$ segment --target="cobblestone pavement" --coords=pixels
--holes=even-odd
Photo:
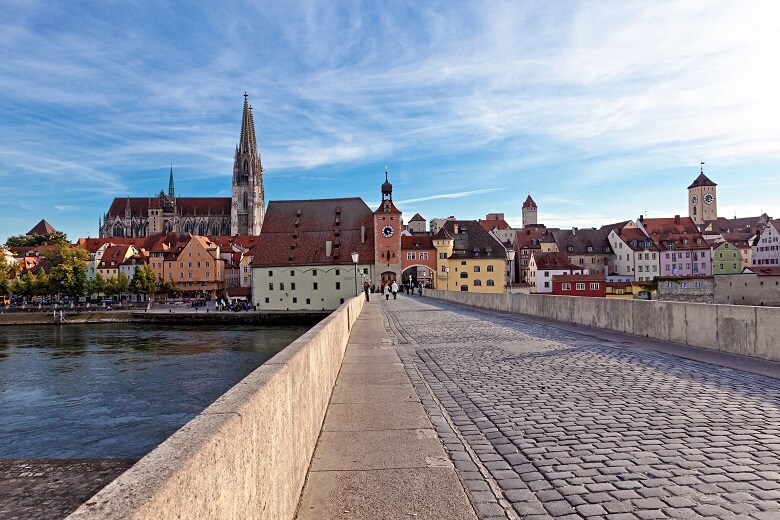
[[[621,348],[624,343],[600,339],[523,319],[421,298],[401,297],[381,304],[389,326],[398,340],[397,348],[413,382],[472,499],[483,518],[576,518],[620,520],[639,519],[780,519],[780,380],[646,350]]]
[[[16,519],[23,520],[34,519],[39,520],[64,518],[89,498],[137,461],[128,459],[66,459],[62,460],[0,460],[0,519],[7,520]]]

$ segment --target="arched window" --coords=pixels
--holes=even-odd
[[[114,226],[113,232],[113,236],[119,238],[124,237],[124,228],[120,223],[116,223]]]
[[[486,285],[491,287],[495,285],[493,280],[491,278],[489,281],[488,279]]]
[[[466,272],[461,272],[460,274],[460,278],[468,278],[468,273]]]
[[[192,233],[193,229],[193,225],[191,221],[189,221],[185,223],[184,228],[184,232],[188,233]]]
[[[481,280],[474,280],[473,285],[476,286],[481,286],[482,284]]]
[[[460,291],[464,292],[468,292],[468,286],[464,284],[460,287]]]
[[[243,209],[246,210],[248,209],[248,195],[245,191],[243,194]]]
[[[480,272],[480,270],[481,270],[479,265],[475,265],[473,268],[473,271],[476,272]]]
[[[486,270],[488,271],[486,272],[493,272],[494,270],[492,265],[488,265]]]
[[[201,221],[198,227],[198,235],[203,236],[207,235],[207,225],[205,221]]]

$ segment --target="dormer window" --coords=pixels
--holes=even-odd
[[[573,246],[568,246],[567,250],[570,252],[573,252],[574,249]]]

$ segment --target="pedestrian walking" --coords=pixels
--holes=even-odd
[[[397,297],[397,295],[399,288],[399,287],[396,281],[393,281],[391,288],[392,293],[393,295],[393,297],[394,301]]]
[[[388,284],[387,283],[384,287],[383,291],[387,300],[389,300],[390,292],[390,285]]]
[[[364,282],[364,286],[363,288],[365,296],[365,298],[367,302],[370,301],[369,298],[369,291],[370,287],[368,283],[369,282]]]

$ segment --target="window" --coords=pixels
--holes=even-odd
[[[336,282],[335,284],[335,288],[336,290],[340,290],[341,287],[340,282]]]
[[[196,262],[197,269],[198,268],[202,267],[201,266],[201,262],[197,261],[199,262]]]
[[[494,272],[494,268],[493,265],[488,265],[486,271],[489,272]]]
[[[549,271],[545,271],[544,273],[544,277],[549,277]]]
[[[473,267],[473,271],[476,272],[480,272],[480,266],[476,265]]]
[[[319,283],[315,282],[313,284],[313,290],[318,290],[318,284]]]
[[[443,252],[440,252],[439,255],[439,259],[445,259],[447,258],[447,254]]]
[[[290,276],[293,277],[295,276],[295,271],[293,270],[290,271]]]
[[[272,291],[274,290],[274,285],[273,283],[269,283],[269,290]]]
[[[271,277],[273,276],[273,271],[269,270],[268,272],[268,276]]]
[[[207,278],[209,277],[209,273],[207,270],[205,273],[205,277]]]
[[[292,299],[292,303],[297,303],[297,297],[293,297]]]
[[[318,270],[314,269],[312,271],[312,276],[317,276],[317,271]]]
[[[463,278],[468,278],[468,273],[464,271],[460,273],[460,278],[465,279]]]
[[[416,258],[416,253],[412,252],[408,252],[407,255],[407,260],[415,260]]]
[[[567,291],[571,290],[571,284],[569,283],[562,283],[562,289],[563,291]]]
[[[488,281],[487,279],[486,285],[491,287],[495,285],[494,280],[490,279]]]
[[[308,297],[306,300],[306,304],[308,305],[310,304],[310,300]]]
[[[685,282],[681,282],[680,284],[680,288],[687,288],[687,284]]]
[[[419,259],[422,260],[428,260],[428,253],[426,252],[420,252],[419,255]]]
[[[283,291],[285,289],[284,284],[285,283],[279,283],[279,290]]]
[[[441,268],[441,272],[446,272],[447,270],[446,266],[442,266]]]
[[[547,288],[551,287],[550,286],[550,282],[549,281],[545,281],[544,283],[544,287]]]
[[[575,287],[577,291],[584,291],[585,289],[585,284],[583,283],[576,283],[576,285]]]
[[[210,267],[210,264],[207,260],[205,263],[205,267],[207,268]]]
[[[598,283],[590,283],[590,289],[593,290],[599,290],[600,284]]]
[[[293,291],[297,288],[296,287],[295,283],[291,283],[290,286],[290,290],[294,290]]]
[[[269,299],[267,296],[264,301],[265,301],[266,304],[269,303]]]
[[[481,280],[474,280],[473,285],[476,286],[481,286],[482,284]]]

